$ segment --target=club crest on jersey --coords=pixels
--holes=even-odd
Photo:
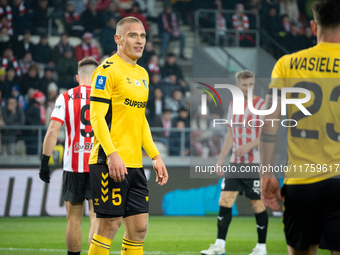
[[[97,89],[104,90],[105,88],[106,81],[107,77],[98,75],[96,80],[95,89]]]
[[[147,80],[143,79],[142,80],[142,81],[146,89],[148,88],[147,85]]]
[[[137,86],[141,86],[141,84],[139,80],[135,80],[134,78],[134,84]]]

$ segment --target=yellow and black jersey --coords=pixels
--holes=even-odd
[[[145,108],[147,104],[149,87],[148,75],[144,68],[137,65],[131,65],[122,60],[117,54],[103,61],[101,65],[97,67],[92,76],[92,82],[90,102],[90,117],[91,123],[94,133],[94,145],[90,157],[89,164],[100,164],[107,163],[107,155],[117,151],[120,156],[127,167],[136,168],[142,167],[142,146],[151,158],[159,154],[159,153],[153,141],[148,123],[145,116]]]
[[[311,99],[303,105],[312,115],[304,115],[294,104],[287,104],[287,118],[297,120],[297,125],[288,129],[288,166],[290,170],[286,175],[285,184],[301,184],[317,182],[340,174],[340,103],[340,44],[330,43],[319,43],[314,47],[292,54],[283,56],[276,64],[273,70],[270,88],[276,87],[280,89],[283,87],[290,87],[305,88],[311,92]],[[301,93],[287,93],[287,98],[303,98],[306,96]],[[296,124],[291,121],[291,125]]]

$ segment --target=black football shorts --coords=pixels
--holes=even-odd
[[[333,178],[311,184],[289,185],[284,185],[281,192],[285,199],[284,204],[284,214],[283,221],[287,244],[299,250],[306,250],[309,246],[319,244],[320,249],[326,249],[340,251],[340,178]]]
[[[68,201],[73,203],[77,203],[82,202],[86,199],[92,199],[92,197],[90,179],[89,173],[78,173],[66,171],[63,171],[63,193],[64,201]]]
[[[128,173],[125,177],[124,181],[120,182],[115,182],[109,175],[108,166],[103,164],[89,164],[91,184],[93,199],[94,211],[97,215],[97,218],[127,217],[133,215],[144,213],[148,213],[149,209],[149,201],[147,184],[147,180],[143,168],[127,168]]]

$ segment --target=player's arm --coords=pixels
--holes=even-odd
[[[107,76],[94,75],[92,78],[92,84],[90,100],[90,122],[96,138],[103,149],[108,158],[108,162],[109,174],[112,179],[116,182],[120,182],[124,180],[127,170],[122,160],[118,154],[116,149],[111,138],[109,129],[105,117],[107,115],[111,101],[112,90],[114,81],[110,76],[106,77]]]
[[[48,164],[48,162],[52,153],[57,142],[58,135],[63,122],[62,122],[55,120],[51,120],[46,134],[44,139],[43,146],[42,156],[40,169],[39,173],[40,179],[47,183],[49,183],[50,175],[50,170]]]
[[[257,147],[258,147],[259,143],[259,135],[256,139],[250,142],[245,144],[246,145],[239,146],[239,147],[235,149],[234,154],[235,152],[235,156],[240,157],[241,157],[248,153],[252,148]]]
[[[225,164],[224,163],[226,157],[229,153],[232,147],[233,141],[233,137],[231,127],[228,127],[228,130],[225,139],[224,144],[218,159],[217,164],[217,165],[221,167]],[[218,171],[217,174],[219,173]],[[223,176],[223,171],[222,174]]]
[[[268,166],[273,164],[274,155],[276,146],[278,129],[279,129],[279,121],[270,121],[276,119],[280,119],[281,105],[281,97],[278,97],[278,102],[276,110],[271,114],[264,117],[264,124],[261,128],[259,138],[260,139],[259,143],[260,157],[261,165]],[[261,182],[261,197],[265,205],[275,211],[279,211],[280,207],[277,202],[275,196],[282,202],[282,198],[280,192],[280,186],[276,178],[273,173],[264,172],[260,172]],[[272,103],[272,95],[268,94],[266,96],[266,106],[268,110],[271,107]]]
[[[161,186],[167,183],[168,179],[168,173],[163,161],[158,151],[158,150],[153,141],[149,125],[147,120],[146,117],[144,117],[142,137],[142,146],[152,160],[153,162],[153,166],[156,173],[156,181]]]

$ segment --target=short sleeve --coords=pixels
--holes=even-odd
[[[58,121],[63,124],[65,120],[65,113],[66,109],[64,95],[62,94],[60,94],[56,101],[55,106],[52,112],[51,116],[51,120],[55,120]]]
[[[284,77],[285,79],[284,72],[284,64],[285,58],[288,56],[284,56],[278,60],[273,69],[271,77],[271,82],[269,86],[269,88],[277,88],[278,90],[282,90],[280,89],[285,86],[285,84]]]

